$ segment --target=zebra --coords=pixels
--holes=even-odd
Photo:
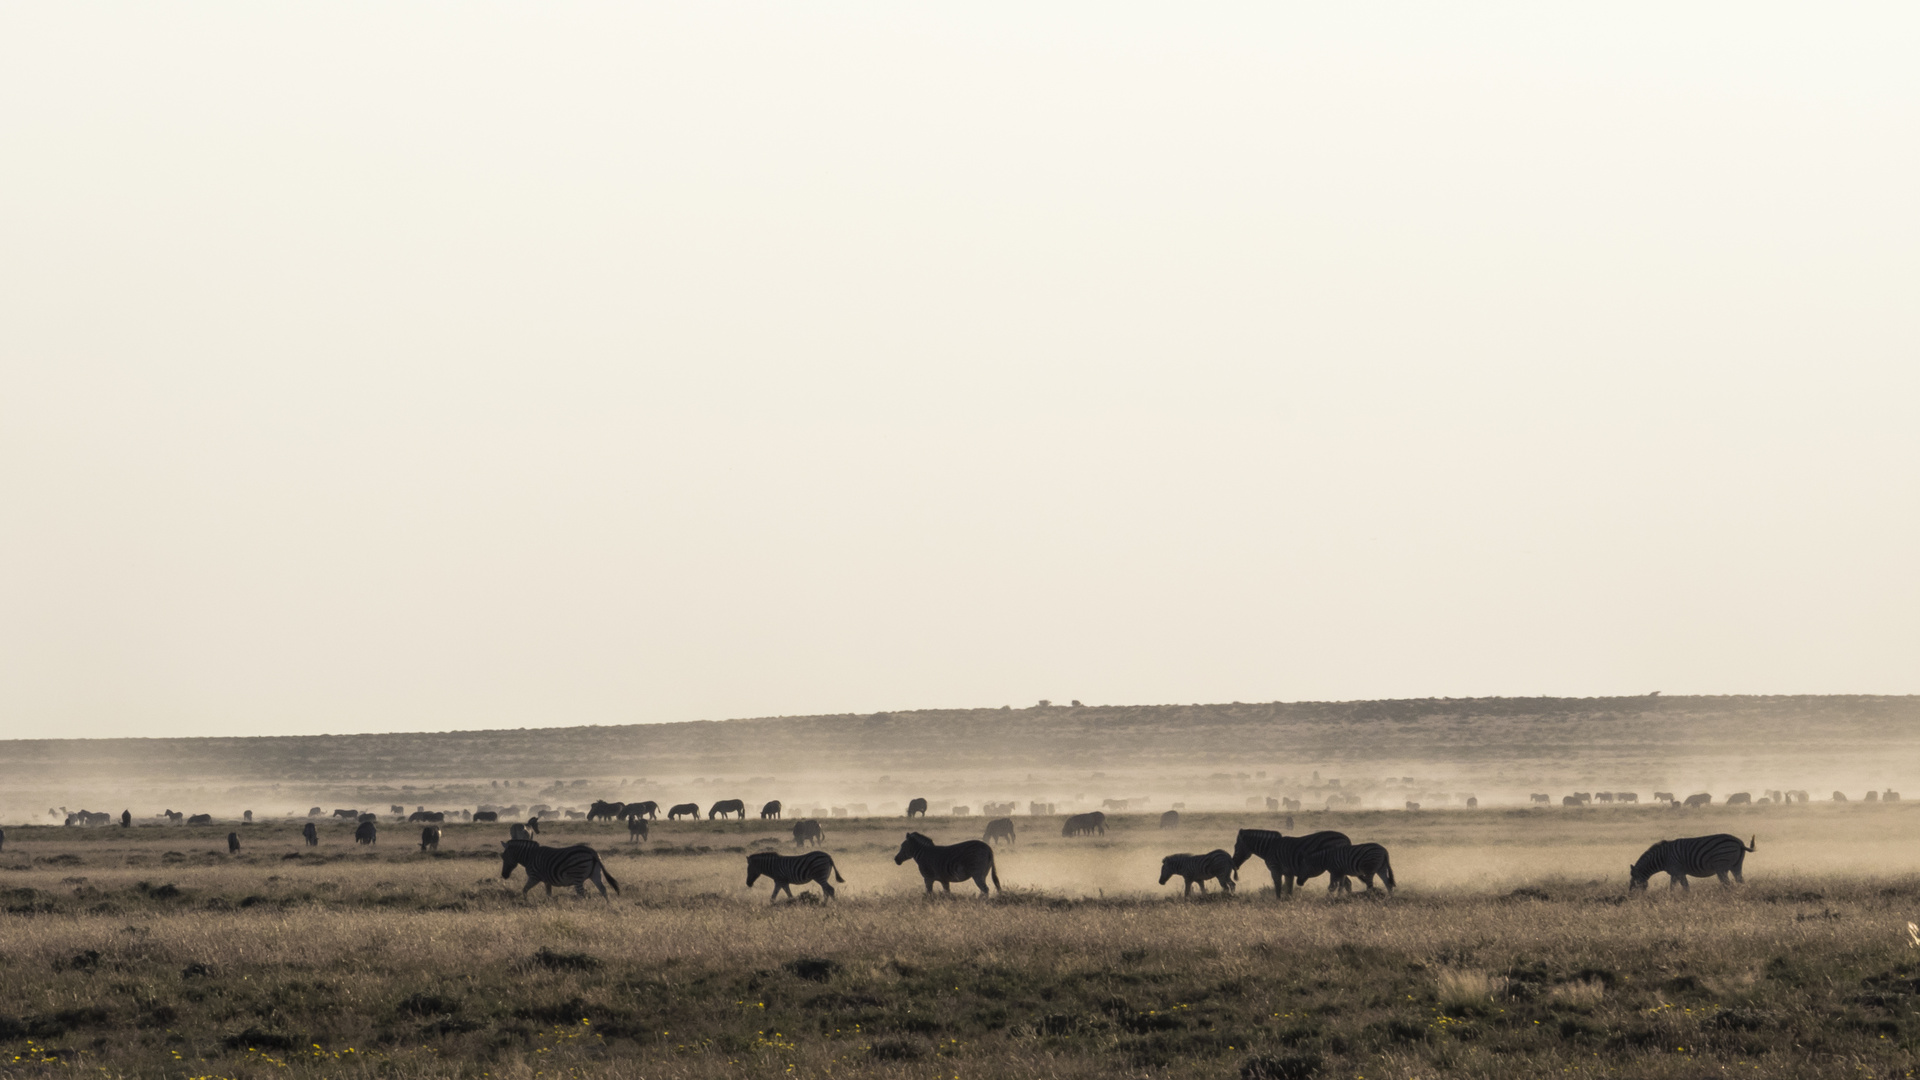
[[[669,821],[676,820],[682,816],[689,816],[697,819],[700,815],[700,807],[694,803],[675,804],[669,811],[668,815]]]
[[[1583,805],[1577,797],[1572,795],[1562,797],[1562,803],[1563,807],[1568,808],[1577,807]]]
[[[1848,801],[1847,796],[1842,791],[1835,790],[1832,795],[1832,801],[1838,803],[1843,803]]]
[[[645,817],[656,821],[658,817],[658,802],[651,800],[627,804],[625,812],[628,817]]]
[[[1529,797],[1530,803],[1537,804],[1550,804],[1551,798],[1549,794],[1541,793],[1530,793]]]
[[[1417,811],[1421,809],[1421,804],[1416,802],[1408,801],[1405,804],[1405,811]]]
[[[408,814],[403,805],[397,804],[390,804],[389,812],[398,817]]]
[[[304,824],[302,832],[306,845],[311,847],[318,846],[318,834],[315,825],[310,821]]]
[[[826,899],[834,899],[835,891],[828,879],[830,873],[834,882],[845,883],[829,853],[817,850],[798,855],[783,855],[776,852],[758,852],[747,856],[747,887],[752,887],[760,876],[768,876],[774,883],[769,903],[777,901],[778,895],[784,890],[791,901],[796,900],[791,891],[791,884],[811,882],[819,884]]]
[[[1325,848],[1306,856],[1303,861],[1311,875],[1324,871],[1330,875],[1329,892],[1351,892],[1350,877],[1360,877],[1369,893],[1375,891],[1374,876],[1379,875],[1389,898],[1396,886],[1387,849],[1376,843],[1364,843],[1357,845],[1343,845]]]
[[[530,816],[525,823],[525,830],[532,835],[540,835],[540,817],[537,813]]]
[[[1164,829],[1176,829],[1180,827],[1180,815],[1178,811],[1170,810],[1163,813],[1159,820],[1159,828]]]
[[[1615,797],[1618,802],[1630,804],[1636,804],[1640,801],[1638,794],[1633,792],[1622,792],[1620,793],[1615,793]]]
[[[1001,817],[988,822],[982,839],[991,842],[1004,838],[1011,843],[1017,843],[1014,823],[1010,817]]]
[[[316,817],[323,816],[324,810],[320,807],[316,806],[309,809],[307,816],[310,817]]]
[[[499,816],[498,811],[477,811],[472,814],[471,821],[478,822],[497,823]]]
[[[1664,840],[1650,847],[1630,868],[1629,891],[1646,889],[1653,873],[1664,872],[1669,875],[1669,889],[1677,885],[1684,890],[1690,889],[1687,877],[1716,875],[1723,886],[1729,886],[1728,873],[1732,874],[1733,881],[1743,883],[1742,869],[1745,854],[1757,850],[1757,836],[1744,846],[1734,835],[1717,834],[1709,836]]]
[[[0,851],[4,851],[5,839],[5,832],[3,828],[0,828]]]
[[[780,819],[782,815],[782,803],[778,800],[773,800],[765,803],[760,813],[761,820],[774,819]]]
[[[644,817],[634,816],[627,819],[628,823],[629,838],[632,843],[650,839],[650,831],[648,823]]]
[[[510,825],[510,839],[519,840],[529,840],[530,836],[524,824],[516,822]]]
[[[1711,804],[1712,800],[1712,795],[1705,793],[1699,793],[1688,796],[1683,802],[1686,807],[1693,808],[1706,806]]]
[[[555,885],[574,887],[578,897],[586,897],[585,884],[590,879],[608,901],[607,886],[611,885],[617,894],[621,888],[592,847],[583,844],[566,847],[545,847],[530,839],[503,841],[502,879],[509,879],[516,866],[525,866],[527,879],[522,898],[537,884],[544,884],[550,897]]]
[[[124,809],[120,819],[121,828],[126,829],[130,828],[132,817],[129,809]],[[251,821],[250,812],[249,812],[247,820]]]
[[[613,820],[620,817],[625,808],[625,803],[595,800],[591,805],[585,816],[587,821],[591,822],[603,818],[609,820]]]
[[[987,882],[991,879],[994,889],[1000,889],[992,846],[980,840],[966,840],[951,846],[936,845],[922,833],[909,832],[894,860],[899,866],[910,858],[914,860],[923,877],[927,894],[931,895],[934,882],[939,881],[946,893],[951,894],[951,883],[972,879],[984,896],[990,895]]]
[[[371,812],[367,812],[359,815],[357,820],[362,823],[373,823],[377,822],[377,815]],[[189,819],[189,824],[194,824],[193,820]]]
[[[1752,801],[1751,793],[1747,792],[1738,792],[1728,796],[1725,801],[1725,805],[1737,805],[1746,804],[1750,805]]]
[[[362,822],[357,825],[355,832],[355,842],[371,845],[377,844],[377,825],[373,822]]]
[[[357,820],[360,816],[360,811],[353,809],[335,809],[332,813],[332,817],[353,820]]]
[[[213,817],[209,814],[195,814],[186,819],[186,825],[209,825],[213,823]]]
[[[423,827],[421,833],[420,848],[423,852],[429,849],[438,852],[443,831],[436,827],[429,825]]]
[[[928,806],[927,800],[923,798],[915,798],[910,801],[907,807],[906,816],[910,819],[917,815],[923,817],[927,816]]]
[[[1071,816],[1064,821],[1061,836],[1066,837],[1095,834],[1106,835],[1105,814],[1099,810]]]
[[[1673,792],[1660,792],[1656,791],[1653,795],[1653,801],[1674,803],[1675,799]]]
[[[802,847],[810,841],[816,847],[823,843],[825,834],[823,828],[817,820],[811,819],[796,821],[792,828],[792,834],[796,847]]]
[[[407,823],[429,823],[433,824],[444,823],[445,817],[444,812],[420,810],[408,815]]]
[[[1317,875],[1321,870],[1308,871],[1304,858],[1325,848],[1348,845],[1352,842],[1345,834],[1335,831],[1321,831],[1299,837],[1288,837],[1270,830],[1241,829],[1238,833],[1232,858],[1236,879],[1240,869],[1249,858],[1257,855],[1266,863],[1273,878],[1276,896],[1290,894],[1294,886]]]
[[[717,816],[724,817],[730,815],[737,814],[741,820],[745,820],[746,814],[744,802],[739,799],[716,801],[708,812],[707,816],[710,821]]]
[[[240,849],[240,842],[237,832],[230,832],[227,839],[229,854],[237,854]]]
[[[1169,855],[1163,858],[1159,881],[1164,886],[1176,873],[1184,879],[1183,896],[1190,895],[1193,886],[1197,881],[1204,897],[1206,893],[1206,880],[1216,879],[1224,892],[1231,893],[1234,889],[1232,856],[1224,850],[1216,849],[1203,855],[1184,853]]]
[[[1477,797],[1470,796],[1466,799],[1465,804],[1466,808],[1471,809],[1477,809],[1479,804],[1478,803]]]

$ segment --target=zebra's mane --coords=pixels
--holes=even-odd
[[[933,841],[928,837],[923,834],[916,832],[909,832],[906,837],[907,841],[917,846],[934,846]]]

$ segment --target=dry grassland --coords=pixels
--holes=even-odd
[[[1001,852],[1002,896],[923,899],[914,868],[893,866],[902,820],[828,821],[828,845],[849,881],[837,902],[767,905],[765,885],[745,891],[743,852],[786,831],[750,823],[656,825],[653,843],[632,847],[618,826],[560,825],[545,841],[592,840],[624,887],[614,902],[532,893],[499,879],[498,826],[453,826],[439,855],[416,851],[417,828],[385,827],[377,850],[354,849],[346,826],[326,824],[321,848],[304,848],[295,822],[209,828],[10,828],[0,877],[0,1076],[530,1076],[1277,1077],[1885,1077],[1910,1075],[1920,1037],[1920,958],[1904,928],[1920,911],[1920,807],[1885,807],[1761,807],[1690,814],[1645,808],[1302,816],[1299,829],[1334,827],[1390,846],[1402,888],[1393,899],[1329,900],[1322,886],[1276,901],[1253,863],[1237,896],[1188,901],[1154,883],[1161,854],[1231,846],[1234,828],[1274,823],[1264,815],[1199,815],[1167,834],[1148,816],[1121,818],[1106,839],[1063,841],[1056,821],[1023,819],[1019,848]],[[1697,881],[1691,893],[1625,897],[1625,865],[1654,839],[1720,830],[1760,836],[1742,890]],[[977,834],[980,820],[933,819],[922,827],[943,842]],[[225,854],[228,829],[242,832],[242,854]]]

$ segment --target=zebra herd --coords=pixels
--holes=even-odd
[[[1809,792],[1802,790],[1767,790],[1757,797],[1752,792],[1737,792],[1725,796],[1724,805],[1806,804],[1812,800]],[[1596,804],[1639,804],[1640,798],[1636,792],[1578,792],[1560,797],[1561,806],[1569,808],[1589,806]],[[1712,805],[1714,796],[1704,792],[1678,797],[1673,792],[1655,791],[1652,796],[1652,802],[1665,804],[1670,808],[1700,808]],[[1901,798],[1899,792],[1887,788],[1884,792],[1867,791],[1862,802],[1898,802]],[[1533,805],[1552,805],[1552,795],[1545,793],[1529,793],[1529,802]],[[1845,792],[1835,790],[1830,797],[1832,802],[1845,803],[1850,800]],[[1417,809],[1417,804],[1408,804],[1408,809]]]

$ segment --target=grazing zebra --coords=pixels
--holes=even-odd
[[[1011,843],[1017,843],[1014,824],[1010,817],[1001,817],[988,822],[982,839],[991,842],[1004,838]]]
[[[130,810],[124,808],[120,819],[120,823],[123,829],[130,828],[132,820]],[[248,812],[247,820],[251,821],[251,812]]]
[[[1581,801],[1575,796],[1569,795],[1562,798],[1562,806],[1568,808],[1582,806]]]
[[[1593,797],[1597,801],[1603,803],[1612,803],[1614,800],[1614,793],[1610,792],[1596,792]]]
[[[620,817],[625,807],[625,803],[595,800],[591,805],[585,816],[587,821],[591,822],[600,819],[613,820]]]
[[[651,800],[637,803],[629,803],[626,807],[626,814],[630,817],[644,817],[657,820],[658,816],[658,802]]]
[[[1832,802],[1843,803],[1848,801],[1847,796],[1842,792],[1837,790],[1832,793]]]
[[[1701,793],[1688,796],[1684,801],[1685,806],[1691,808],[1706,806],[1711,804],[1712,798],[1711,794]]]
[[[370,812],[360,814],[357,821],[365,823],[372,823],[377,822],[377,815]],[[189,824],[193,824],[190,818]]]
[[[403,805],[397,804],[390,804],[390,813],[396,816],[403,816],[407,813]]]
[[[317,806],[310,808],[307,817],[317,817],[322,816],[324,812],[321,807]]]
[[[927,800],[923,798],[915,798],[910,801],[907,807],[906,816],[910,819],[917,815],[923,817],[927,816],[928,806]]]
[[[792,834],[796,847],[801,847],[810,842],[816,847],[823,843],[825,834],[823,828],[817,820],[811,819],[805,819],[795,823],[792,828]]]
[[[670,821],[675,820],[683,816],[689,816],[697,819],[700,815],[700,807],[694,803],[676,804],[669,810],[668,817]]]
[[[608,884],[618,893],[621,888],[590,845],[575,845],[563,848],[547,847],[529,839],[503,841],[502,879],[508,879],[517,865],[525,867],[527,879],[523,897],[536,885],[544,885],[550,897],[554,886],[573,887],[579,897],[586,897],[585,883],[591,880],[606,900]]]
[[[740,819],[744,820],[746,816],[746,809],[743,801],[739,799],[716,801],[708,812],[707,816],[710,821],[717,816],[722,817],[737,814]]]
[[[1879,797],[1876,791],[1869,790],[1864,797],[1864,801],[1869,802],[1877,802]]]
[[[354,820],[358,820],[360,816],[360,811],[353,809],[335,809],[332,814],[333,817]]]
[[[791,892],[791,884],[811,882],[819,884],[826,899],[832,900],[836,893],[828,879],[830,874],[835,882],[844,883],[831,855],[823,851],[816,850],[798,855],[783,855],[776,852],[759,852],[747,856],[747,887],[752,887],[760,876],[768,876],[774,883],[769,903],[777,901],[778,895],[784,890],[791,901],[796,899]]]
[[[780,819],[782,815],[782,803],[778,800],[773,800],[765,803],[760,813],[761,820],[774,819]]]
[[[408,823],[444,823],[445,817],[444,812],[419,810],[409,815],[407,819]]]
[[[314,824],[310,821],[303,826],[302,834],[306,842],[307,846],[318,846],[318,833]]]
[[[1170,810],[1163,813],[1160,818],[1159,825],[1160,829],[1176,829],[1180,827],[1180,815],[1178,811]]]
[[[950,894],[952,882],[973,880],[984,896],[990,895],[987,882],[991,879],[994,889],[1000,888],[992,846],[980,840],[967,840],[951,846],[936,845],[928,837],[916,832],[909,832],[895,858],[896,866],[912,858],[923,876],[927,894],[931,895],[933,883],[941,882],[944,891]]]
[[[650,839],[650,829],[646,819],[639,816],[627,818],[630,842],[637,842]]]
[[[1690,889],[1687,877],[1717,875],[1723,886],[1729,885],[1728,874],[1737,882],[1743,882],[1742,871],[1744,855],[1757,849],[1757,836],[1744,846],[1735,836],[1726,833],[1707,836],[1662,841],[1650,847],[1630,869],[1630,890],[1645,889],[1652,874],[1663,871],[1669,875],[1669,888]]]
[[[1109,809],[1119,812],[1126,812],[1129,808],[1130,804],[1130,800],[1124,799],[1115,799],[1109,798],[1103,800],[1102,809]]]
[[[423,852],[430,849],[437,852],[442,838],[442,831],[436,827],[429,825],[423,827],[421,833],[420,848]]]
[[[1746,804],[1750,805],[1752,801],[1751,793],[1747,792],[1738,792],[1728,796],[1725,801],[1725,805],[1735,805]]]
[[[1184,853],[1169,855],[1163,858],[1159,881],[1164,886],[1176,873],[1184,879],[1183,896],[1189,896],[1196,881],[1204,896],[1206,892],[1206,880],[1216,880],[1223,891],[1231,893],[1234,889],[1232,856],[1224,850],[1216,849],[1203,855]]]
[[[1271,830],[1241,829],[1237,835],[1232,861],[1235,876],[1246,861],[1257,854],[1267,866],[1273,878],[1276,896],[1291,893],[1295,885],[1316,876],[1322,870],[1309,870],[1305,863],[1306,857],[1329,847],[1350,845],[1351,841],[1345,834],[1335,831],[1322,831],[1299,837],[1289,837]]]
[[[354,836],[356,843],[372,845],[377,844],[377,825],[373,822],[362,822],[357,825]]]
[[[1105,835],[1105,814],[1099,810],[1068,817],[1064,823],[1061,835],[1065,837],[1094,834]]]
[[[1329,891],[1351,892],[1350,877],[1362,878],[1368,892],[1375,891],[1374,878],[1377,874],[1381,879],[1387,895],[1391,896],[1396,885],[1387,849],[1376,843],[1364,843],[1357,845],[1345,845],[1325,848],[1305,857],[1304,863],[1313,874],[1324,871],[1330,874]]]
[[[1626,792],[1624,793],[1615,793],[1615,797],[1618,802],[1632,804],[1637,804],[1639,800],[1638,793]]]
[[[189,817],[186,822],[187,825],[212,825],[213,819],[210,814],[197,814]]]
[[[1654,792],[1653,797],[1654,801],[1674,802],[1675,798],[1673,792]]]
[[[228,843],[228,849],[230,854],[237,854],[240,849],[240,842],[237,832],[230,832],[227,839]]]
[[[473,813],[471,820],[477,822],[497,823],[499,816],[498,811],[479,811]]]

